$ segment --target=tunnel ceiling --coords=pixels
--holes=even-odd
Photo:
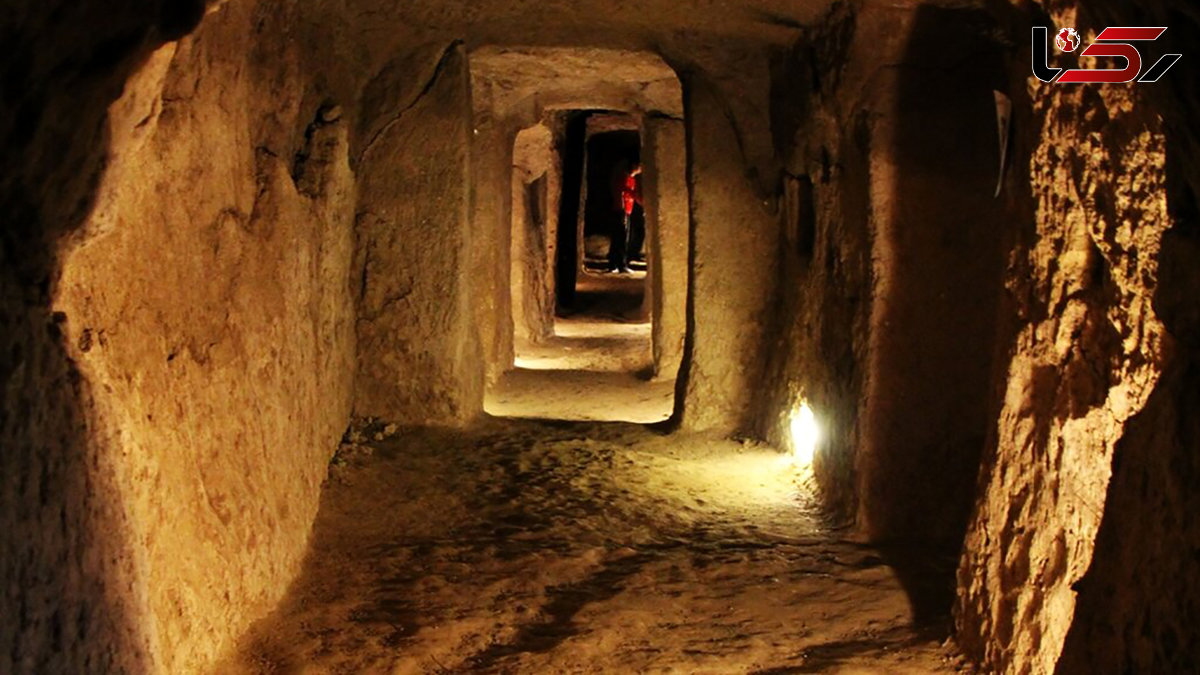
[[[673,70],[658,56],[643,52],[588,48],[482,47],[471,54],[472,79],[475,84],[475,104],[477,108],[487,108],[499,114],[532,108],[535,114],[545,109],[604,109],[657,112],[677,117],[682,116],[682,95],[680,83]]]
[[[797,29],[815,23],[834,2],[830,0],[693,0],[685,10],[677,0],[445,0],[439,2],[415,3],[396,0],[355,0],[361,7],[361,17],[377,25],[381,16],[395,17],[405,25],[440,32],[456,33],[466,38],[469,45],[514,43],[527,44],[611,44],[623,46],[644,45],[648,36],[702,34],[785,43],[795,39]]]

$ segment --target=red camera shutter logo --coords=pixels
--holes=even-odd
[[[1081,52],[1081,56],[1104,57],[1125,60],[1125,67],[1117,69],[1065,69],[1049,67],[1048,30],[1044,27],[1033,27],[1033,73],[1044,82],[1069,83],[1127,83],[1135,81],[1146,83],[1157,81],[1181,58],[1181,54],[1165,54],[1148,70],[1142,75],[1143,58],[1139,50],[1131,42],[1151,42],[1159,39],[1166,31],[1167,27],[1107,27],[1097,36],[1096,40]],[[1061,50],[1064,35],[1075,36],[1075,30],[1067,28],[1060,31],[1056,37],[1056,42]]]

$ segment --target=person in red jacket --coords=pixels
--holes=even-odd
[[[617,201],[621,216],[620,224],[614,228],[609,255],[609,266],[611,271],[625,273],[631,272],[628,265],[629,260],[632,229],[635,209],[642,205],[641,179],[642,165],[635,164],[628,170],[618,169],[619,184]]]

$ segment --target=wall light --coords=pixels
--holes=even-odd
[[[794,460],[798,465],[810,465],[813,461],[817,444],[820,439],[821,431],[812,409],[807,402],[802,401],[800,405],[792,414],[790,422]]]

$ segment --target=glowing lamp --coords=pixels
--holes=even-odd
[[[805,402],[801,402],[800,406],[793,412],[790,423],[794,458],[797,464],[808,465],[813,461],[817,444],[820,439],[820,428],[811,407]]]

